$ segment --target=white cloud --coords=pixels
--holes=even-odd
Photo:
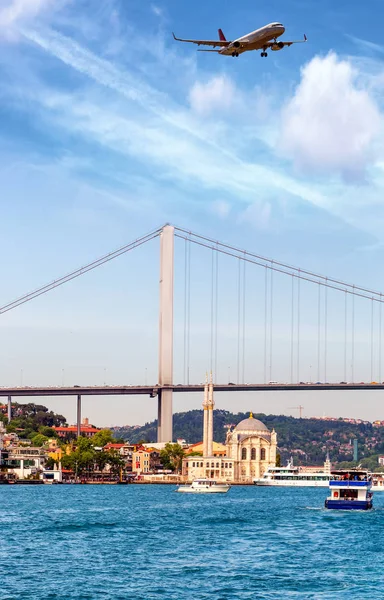
[[[217,200],[213,202],[212,202],[210,206],[211,213],[218,217],[222,219],[226,219],[229,216],[231,209],[229,202],[222,200]]]
[[[367,165],[374,159],[374,143],[382,123],[381,115],[373,97],[359,85],[359,73],[349,61],[339,59],[333,52],[324,57],[316,57],[302,69],[302,78],[293,97],[284,108],[282,114],[282,130],[279,144],[282,151],[293,160],[297,167],[302,170],[340,174],[347,179],[363,178]]]
[[[189,95],[189,101],[193,111],[200,115],[208,115],[217,110],[225,111],[231,108],[236,98],[236,88],[232,81],[224,75],[212,77],[207,83],[196,82],[191,89]]]
[[[246,223],[257,229],[262,230],[268,229],[270,222],[272,214],[272,207],[270,202],[260,200],[256,200],[251,204],[240,214],[238,219],[239,223]]]
[[[52,0],[3,0],[2,4],[5,5],[0,10],[0,26],[8,27],[13,25],[17,22],[35,16],[50,4],[52,4]]]

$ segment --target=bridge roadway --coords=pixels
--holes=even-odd
[[[141,386],[82,386],[60,387],[0,387],[0,396],[6,397],[61,396],[75,396],[122,395],[148,395],[156,398],[161,390],[172,390],[176,393],[197,392],[203,392],[204,388],[204,383],[200,384],[179,384],[171,386],[167,385]],[[345,391],[352,390],[373,390],[384,389],[384,383],[358,383],[338,384],[334,383],[320,384],[311,383],[309,384],[287,384],[280,383],[276,384],[214,384],[215,392],[256,391],[318,391],[341,390]]]

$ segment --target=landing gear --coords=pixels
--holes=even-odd
[[[238,57],[239,55],[239,53],[235,51],[233,52],[232,53],[232,57]]]
[[[263,51],[261,54],[261,57],[267,57],[268,56],[267,52]]]

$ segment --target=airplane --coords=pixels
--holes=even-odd
[[[282,50],[285,46],[289,47],[293,44],[306,42],[308,37],[304,34],[304,40],[292,41],[279,41],[276,39],[285,33],[285,27],[280,23],[275,22],[267,25],[233,41],[227,41],[221,29],[218,30],[219,40],[202,40],[184,39],[176,37],[173,32],[173,36],[176,41],[191,43],[208,46],[219,47],[219,51],[215,49],[211,50],[203,49],[197,51],[210,52],[215,52],[227,56],[237,57],[242,53],[254,50],[262,50],[261,57],[267,57],[267,49],[274,51]]]

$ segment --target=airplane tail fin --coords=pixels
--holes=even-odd
[[[225,36],[222,30],[223,29],[218,29],[219,39],[222,41],[227,41]]]

